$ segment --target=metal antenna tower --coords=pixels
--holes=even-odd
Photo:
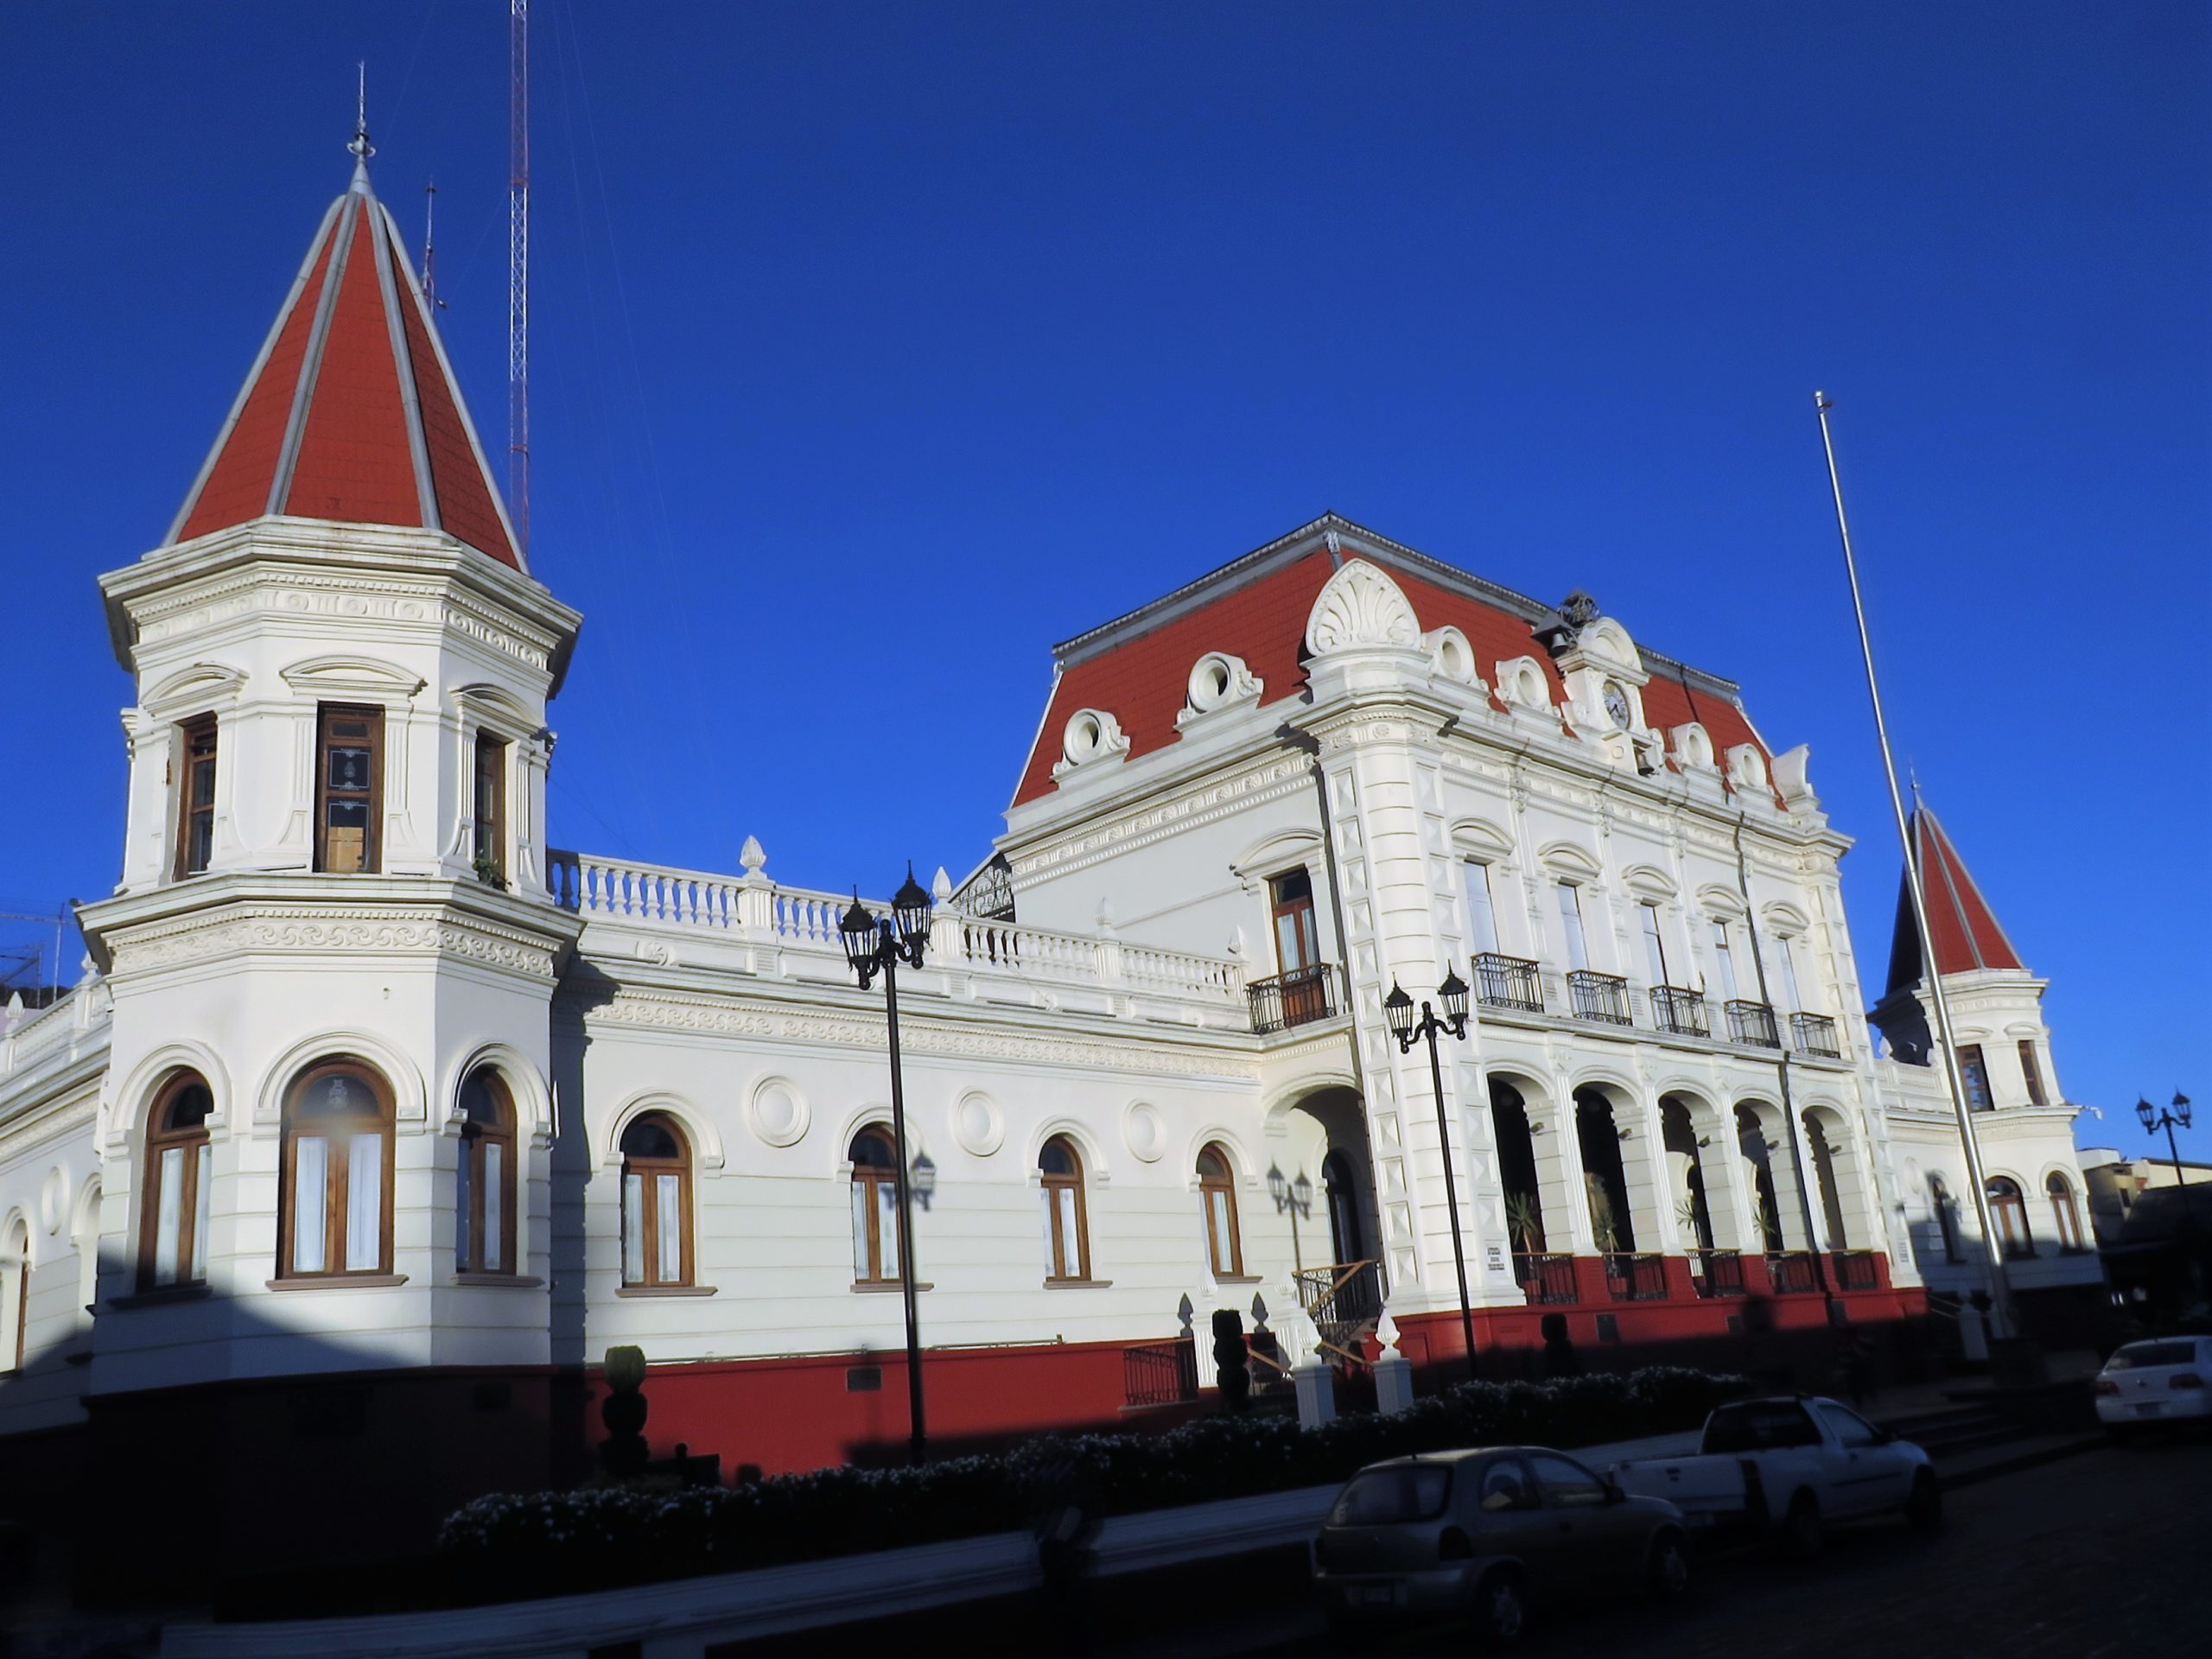
[[[433,178],[425,183],[425,230],[420,278],[420,284],[424,296],[438,309],[447,308],[446,303],[435,292],[434,228],[435,199],[437,189]]]
[[[530,531],[528,385],[529,129],[528,116],[529,0],[510,0],[511,123],[509,336],[509,501],[519,550],[526,558]]]

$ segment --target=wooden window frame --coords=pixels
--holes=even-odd
[[[317,873],[373,874],[381,873],[381,835],[384,797],[385,710],[378,705],[324,703],[318,705],[315,761],[315,788],[314,865]],[[369,728],[368,736],[360,741],[370,750],[370,782],[365,792],[367,810],[361,868],[354,872],[330,872],[328,809],[334,794],[329,786],[328,754],[334,744],[330,728],[334,720],[362,720]],[[340,791],[342,798],[353,798],[359,791]],[[350,739],[343,747],[356,747]]]
[[[2024,1039],[2018,1041],[2018,1052],[2021,1065],[2029,1103],[2034,1108],[2048,1107],[2049,1100],[2040,1066],[2036,1043],[2033,1039]]]
[[[283,1117],[279,1202],[276,1275],[279,1281],[342,1283],[349,1280],[389,1278],[392,1272],[396,1116],[390,1089],[377,1069],[359,1059],[340,1056],[317,1062],[300,1072],[286,1093]],[[376,1107],[374,1120],[382,1147],[378,1258],[376,1265],[358,1268],[340,1267],[303,1272],[294,1269],[295,1216],[297,1202],[298,1108],[310,1089],[320,1082],[342,1073],[365,1085]],[[351,1149],[346,1157],[326,1157],[324,1178],[324,1262],[343,1263],[350,1205]]]
[[[867,1244],[869,1274],[855,1275],[855,1284],[872,1287],[904,1284],[905,1277],[905,1239],[898,1239],[897,1260],[887,1272],[881,1237],[884,1202],[881,1189],[890,1189],[894,1217],[899,1214],[896,1199],[898,1174],[895,1166],[866,1165],[854,1158],[850,1160],[852,1185],[866,1189]],[[868,1124],[857,1130],[848,1147],[855,1147],[864,1136],[879,1136],[888,1147],[894,1161],[898,1155],[897,1139],[887,1124]]]
[[[2037,1254],[2024,1195],[2018,1184],[2006,1176],[1990,1177],[1986,1192],[1993,1221],[1996,1224],[2000,1249],[2005,1260],[2031,1260]]]
[[[687,1289],[695,1286],[693,1157],[690,1138],[676,1118],[664,1111],[642,1113],[624,1128],[623,1139],[641,1125],[656,1125],[672,1139],[677,1149],[675,1157],[642,1156],[622,1153],[620,1203],[623,1207],[620,1243],[627,1243],[629,1176],[639,1174],[640,1235],[644,1242],[641,1277],[630,1279],[626,1260],[619,1263],[623,1287],[633,1290]],[[672,1281],[660,1277],[660,1222],[658,1176],[677,1175],[679,1213],[677,1223],[680,1263],[680,1277]]]
[[[506,849],[509,741],[488,728],[480,728],[475,735],[473,755],[471,811],[474,826],[472,860],[480,872],[488,864],[493,878],[504,887],[507,879]]]
[[[2060,1172],[2053,1171],[2046,1178],[2044,1185],[2046,1195],[2052,1205],[2059,1247],[2062,1252],[2078,1253],[2084,1249],[2079,1208],[2075,1193],[2069,1180]]]
[[[496,1122],[488,1128],[464,1116],[458,1160],[467,1172],[468,1260],[457,1260],[458,1273],[517,1275],[521,1270],[517,1262],[517,1199],[520,1186],[516,1152],[517,1117],[512,1092],[496,1068],[487,1065],[474,1068],[463,1081],[464,1091],[469,1082],[482,1077],[495,1112]],[[496,1145],[502,1148],[500,1184],[500,1266],[486,1266],[484,1255],[484,1211],[488,1184],[485,1177],[486,1147]]]
[[[1967,1107],[1971,1111],[1986,1111],[1995,1109],[1994,1096],[1981,1044],[1961,1044],[1958,1052],[1960,1075],[1967,1094]],[[1979,1084],[1980,1102],[1976,1100],[1976,1084]]]
[[[1245,1275],[1241,1247],[1241,1227],[1236,1194],[1235,1161],[1218,1142],[1208,1142],[1199,1152],[1197,1165],[1201,1207],[1207,1234],[1210,1270],[1216,1279],[1241,1279]],[[1217,1192],[1224,1196],[1229,1235],[1227,1252],[1222,1250],[1213,1198]],[[1218,1176],[1208,1174],[1204,1167],[1209,1157],[1216,1161],[1223,1173]],[[1225,1257],[1229,1269],[1224,1273],[1222,1264]]]
[[[1039,1151],[1039,1179],[1046,1214],[1051,1249],[1047,1277],[1050,1282],[1087,1282],[1091,1277],[1088,1236],[1087,1206],[1083,1158],[1079,1148],[1069,1135],[1058,1135],[1049,1138]],[[1059,1193],[1072,1191],[1076,1240],[1071,1254],[1064,1234]],[[1045,1154],[1055,1147],[1061,1148],[1073,1166],[1072,1174],[1046,1172],[1041,1166]]]
[[[216,791],[219,763],[219,744],[217,716],[210,712],[179,723],[175,733],[176,826],[173,879],[180,880],[206,872],[212,860]],[[203,737],[207,741],[209,772],[206,805],[195,804],[194,786],[195,766],[194,745]],[[194,824],[203,815],[207,823],[207,856],[196,865],[192,861]]]
[[[1269,879],[1270,927],[1279,973],[1287,975],[1319,966],[1321,957],[1311,873],[1307,867],[1300,866]],[[1293,936],[1306,956],[1305,959],[1295,963],[1283,960],[1282,922],[1291,918]],[[1283,897],[1284,885],[1294,880],[1303,880],[1306,890],[1301,894]]]
[[[194,1087],[209,1093],[212,1105],[212,1090],[200,1073],[187,1070],[172,1074],[157,1093],[146,1117],[147,1128],[141,1161],[143,1188],[137,1284],[140,1294],[181,1288],[206,1282],[191,1269],[203,1241],[198,1237],[199,1149],[211,1144],[205,1122],[184,1129],[166,1128],[165,1119],[181,1094]],[[162,1153],[171,1148],[182,1149],[177,1245],[178,1276],[168,1285],[157,1284],[156,1275],[160,1242],[160,1170]]]

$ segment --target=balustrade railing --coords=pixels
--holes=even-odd
[[[1726,1004],[1731,1041],[1741,1045],[1775,1048],[1780,1047],[1773,1012],[1770,1005],[1748,1000],[1730,1000]]]
[[[1471,960],[1478,1001],[1485,1006],[1537,1014],[1543,1012],[1543,997],[1538,963],[1492,953],[1476,954]]]
[[[1624,1301],[1666,1300],[1669,1295],[1662,1255],[1653,1252],[1612,1252],[1604,1256],[1608,1284],[1613,1300]]]
[[[1196,1400],[1198,1391],[1197,1356],[1192,1341],[1178,1339],[1128,1346],[1123,1350],[1126,1404],[1132,1407],[1169,1405]]]
[[[1696,1249],[1688,1253],[1693,1268],[1693,1281],[1700,1298],[1742,1297],[1746,1294],[1740,1252],[1732,1249]]]
[[[1571,970],[1566,975],[1571,1012],[1578,1019],[1627,1027],[1632,1023],[1627,999],[1626,982],[1624,978],[1586,969]]]
[[[1516,1279],[1532,1305],[1572,1304],[1579,1299],[1573,1255],[1567,1252],[1515,1251],[1512,1257]]]
[[[1830,1017],[1803,1013],[1792,1013],[1789,1020],[1794,1048],[1801,1054],[1834,1058],[1843,1058],[1836,1021]]]
[[[1335,992],[1334,963],[1316,963],[1266,979],[1251,982],[1246,987],[1253,1031],[1261,1034],[1333,1017],[1342,1007]]]
[[[1813,1254],[1810,1250],[1781,1250],[1766,1252],[1766,1260],[1773,1288],[1778,1294],[1813,1294],[1820,1288]]]
[[[87,987],[81,986],[60,995],[41,1010],[26,1010],[20,1022],[0,1034],[0,1073],[22,1069],[49,1051],[66,1046],[88,1031],[98,1011],[83,1000],[88,995]]]
[[[1649,993],[1655,1026],[1661,1031],[1681,1035],[1704,1038],[1709,1036],[1709,1023],[1701,993],[1665,986],[1654,986]]]
[[[1378,1263],[1372,1260],[1325,1266],[1297,1273],[1294,1278],[1300,1302],[1323,1341],[1345,1356],[1357,1357],[1356,1345],[1358,1339],[1380,1317],[1383,1302]]]
[[[1861,1249],[1841,1249],[1832,1253],[1831,1259],[1839,1287],[1846,1291],[1872,1291],[1878,1288],[1878,1277],[1872,1251]]]

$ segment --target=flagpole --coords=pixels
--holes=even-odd
[[[2017,1331],[2003,1252],[1988,1201],[1986,1179],[1963,1083],[1942,974],[1937,970],[1922,875],[1916,859],[1889,737],[1828,419],[1834,404],[1817,390],[1815,397],[1881,759],[1904,859],[1905,884],[1919,937],[1923,978],[1930,993],[1945,1071],[1988,1265],[1993,1336],[2008,1338]]]

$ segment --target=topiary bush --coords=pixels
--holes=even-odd
[[[1526,1443],[1567,1448],[1697,1427],[1714,1405],[1749,1389],[1745,1379],[1669,1366],[1533,1382],[1465,1382],[1395,1415],[1345,1416],[1310,1432],[1283,1418],[1214,1415],[1160,1435],[1043,1436],[1001,1453],[955,1458],[912,1469],[831,1468],[725,1488],[615,1486],[479,1498],[446,1519],[438,1551],[474,1596],[486,1601],[563,1593],[774,1565],[1027,1528],[1037,1515],[1048,1482],[1077,1464],[1099,1494],[1102,1514],[1122,1514],[1332,1483],[1380,1459],[1471,1446]]]

